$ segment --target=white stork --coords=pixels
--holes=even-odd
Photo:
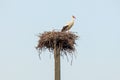
[[[61,31],[62,32],[68,31],[70,28],[71,30],[71,28],[74,24],[74,20],[77,18],[74,16],[72,16],[72,20],[69,22],[64,26],[63,27]]]

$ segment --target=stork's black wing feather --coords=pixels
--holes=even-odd
[[[68,25],[65,26],[64,25],[61,31],[62,32],[67,31],[67,29]]]

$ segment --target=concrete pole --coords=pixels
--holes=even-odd
[[[55,80],[60,80],[60,76],[61,78],[60,73],[60,48],[58,47],[56,47],[56,42],[55,40],[54,47],[54,55],[55,67],[55,74],[54,72],[55,76]]]

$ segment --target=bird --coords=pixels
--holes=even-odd
[[[69,31],[74,24],[74,20],[77,18],[74,16],[72,16],[72,20],[69,22],[64,26],[63,27],[61,31],[62,32],[64,32]]]

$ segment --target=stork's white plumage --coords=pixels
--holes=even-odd
[[[70,28],[71,30],[71,28],[74,24],[74,20],[76,19],[75,16],[72,16],[72,20],[69,22],[64,26],[63,27],[61,31],[62,32],[68,31]]]

